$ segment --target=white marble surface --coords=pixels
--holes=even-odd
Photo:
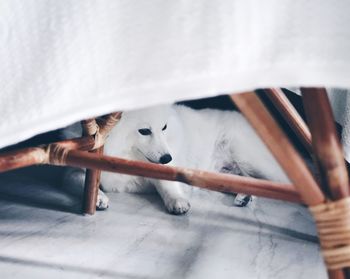
[[[315,229],[311,218],[305,207],[264,199],[257,199],[249,208],[237,208],[232,206],[231,196],[219,193],[196,191],[192,199],[192,210],[187,216],[172,216],[166,213],[159,198],[153,195],[110,194],[111,202],[110,208],[93,216],[79,216],[79,201],[46,182],[26,177],[19,172],[0,176],[0,264],[1,278],[124,278],[128,279],[151,278],[292,278],[326,278],[326,274],[315,235]]]

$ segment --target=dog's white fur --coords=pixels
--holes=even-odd
[[[121,120],[112,131],[105,145],[105,153],[108,155],[137,160],[147,161],[158,163],[163,155],[169,154],[173,157],[169,165],[180,166],[215,171],[241,172],[241,174],[269,179],[274,181],[287,182],[288,179],[280,167],[250,126],[240,113],[207,109],[198,111],[182,106],[159,106],[150,108],[123,113]],[[154,186],[162,198],[166,207],[171,213],[180,214],[187,212],[190,207],[190,204],[184,193],[181,183],[157,180],[103,172],[101,178],[101,183],[104,191],[121,192],[145,192],[150,191],[150,184]],[[138,129],[149,129],[152,133],[148,135],[141,135]],[[106,197],[100,192],[99,204],[105,205]]]

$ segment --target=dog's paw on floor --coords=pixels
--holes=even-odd
[[[96,205],[96,209],[99,210],[106,210],[109,206],[109,198],[101,191],[99,191],[97,198]]]
[[[253,199],[251,195],[237,194],[234,200],[234,205],[238,207],[244,207],[248,205]]]
[[[177,199],[172,199],[166,203],[167,211],[168,209],[169,213],[176,215],[179,215],[187,213],[191,206],[188,200],[187,200],[183,198],[175,198]]]

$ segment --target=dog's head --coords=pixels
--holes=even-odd
[[[124,113],[122,118],[125,126],[129,132],[128,138],[127,139],[133,153],[138,159],[160,164],[166,164],[172,161],[172,157],[168,143],[167,135],[169,128],[169,119],[174,112],[171,106],[159,106],[155,107],[127,112]]]

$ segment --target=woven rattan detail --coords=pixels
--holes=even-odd
[[[69,149],[67,149],[57,144],[50,144],[49,146],[48,144],[47,152],[49,155],[48,154],[50,164],[57,165],[64,165],[66,164],[66,160],[67,154],[69,151]]]
[[[313,215],[316,223],[323,255],[328,269],[338,269],[348,267],[350,267],[350,197],[336,201],[332,201],[315,206],[309,207],[309,208]]]
[[[83,130],[85,135],[87,135],[94,136],[95,144],[93,148],[94,149],[96,149],[104,145],[105,141],[113,127],[117,124],[121,117],[121,112],[115,112],[117,113],[112,113],[103,117],[99,118],[97,121],[94,119],[89,119],[82,121]]]

